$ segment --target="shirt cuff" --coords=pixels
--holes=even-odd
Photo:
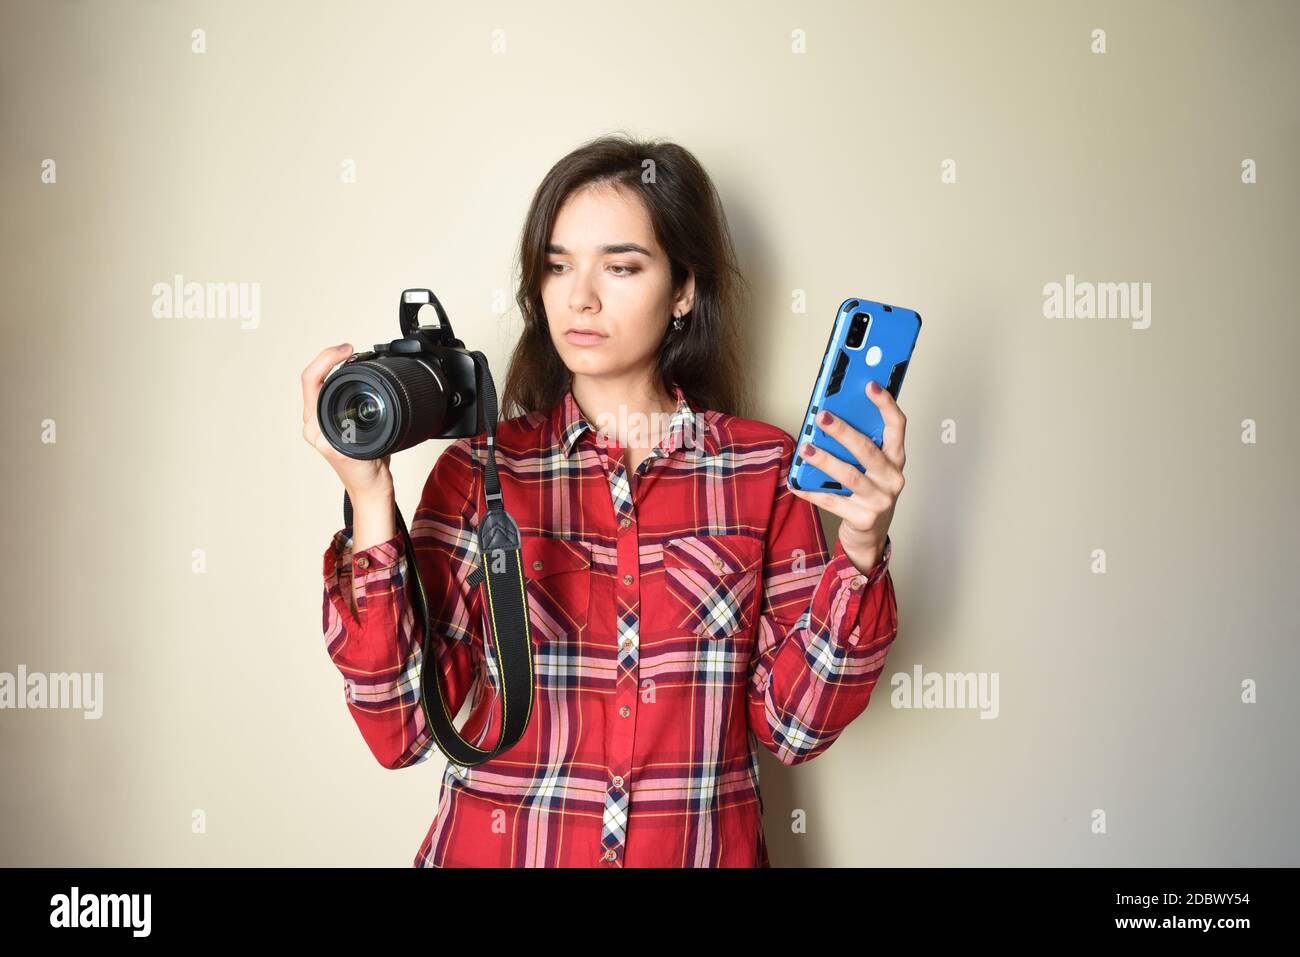
[[[831,628],[833,639],[838,645],[850,647],[857,645],[860,620],[864,608],[873,608],[876,602],[868,603],[864,601],[874,587],[883,580],[887,572],[892,553],[892,544],[888,534],[880,559],[871,569],[864,573],[855,566],[837,537],[830,560],[823,571],[823,578],[830,581]]]
[[[890,561],[892,549],[891,538],[887,535],[880,559],[868,572],[863,573],[854,565],[844,549],[840,539],[836,539],[828,567],[834,567],[838,578],[849,583],[850,587],[855,589],[864,589],[875,583],[884,573]],[[858,578],[862,579],[859,583]]]
[[[399,564],[405,553],[405,545],[400,530],[391,538],[355,553],[352,552],[352,536],[348,528],[343,528],[335,533],[323,557],[323,570],[327,592],[343,619],[364,622],[366,617],[366,593],[379,589],[388,589]],[[357,617],[353,618],[349,596],[352,592],[354,576],[359,581]]]
[[[353,568],[357,574],[371,575],[388,570],[395,566],[405,553],[405,543],[400,531],[391,538],[355,553],[351,553],[351,538],[346,528],[336,533],[334,542],[342,544],[346,548],[346,552],[341,552],[341,558],[350,559]]]

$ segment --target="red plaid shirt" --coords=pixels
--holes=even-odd
[[[768,866],[759,783],[758,744],[791,766],[821,754],[866,707],[898,628],[887,541],[880,563],[863,576],[837,543],[829,557],[817,509],[785,487],[796,441],[778,427],[714,411],[695,413],[677,388],[678,407],[666,437],[632,473],[624,467],[625,450],[592,429],[569,392],[553,409],[499,422],[496,447],[505,505],[520,526],[535,663],[535,704],[529,727],[515,747],[478,767],[446,766],[436,814],[415,858],[414,866]],[[435,751],[418,698],[423,646],[408,601],[408,559],[400,535],[353,555],[347,530],[338,531],[324,554],[323,631],[329,655],[344,677],[347,705],[376,760],[393,769],[415,765]],[[409,525],[453,715],[473,691],[463,737],[485,748],[498,738],[497,665],[485,651],[486,619],[475,527],[486,511],[482,482],[485,436],[453,440],[435,463]],[[357,618],[347,601],[354,573],[360,581]]]

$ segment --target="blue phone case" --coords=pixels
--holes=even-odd
[[[877,381],[897,399],[921,326],[921,316],[913,310],[858,298],[846,299],[839,307],[797,443],[789,475],[790,484],[796,489],[848,495],[851,491],[802,458],[799,451],[806,441],[857,467],[859,471],[866,471],[856,457],[817,424],[816,416],[823,408],[871,438],[879,448],[883,440],[884,424],[878,408],[865,391],[869,380]],[[850,334],[858,345],[850,345]]]

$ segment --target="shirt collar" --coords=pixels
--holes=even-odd
[[[658,450],[666,456],[692,441],[702,445],[706,454],[713,455],[717,453],[715,430],[706,413],[693,411],[682,389],[674,382],[672,389],[677,405],[669,420],[667,434]],[[572,450],[584,433],[589,431],[595,436],[596,430],[586,418],[577,404],[570,386],[550,413],[552,437],[566,457],[571,456]]]

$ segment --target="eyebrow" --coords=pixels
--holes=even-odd
[[[599,247],[598,252],[603,255],[614,254],[639,253],[653,259],[653,254],[638,244],[630,242],[607,244]],[[545,252],[549,254],[564,255],[569,254],[569,250],[560,244],[548,243],[545,248]]]

